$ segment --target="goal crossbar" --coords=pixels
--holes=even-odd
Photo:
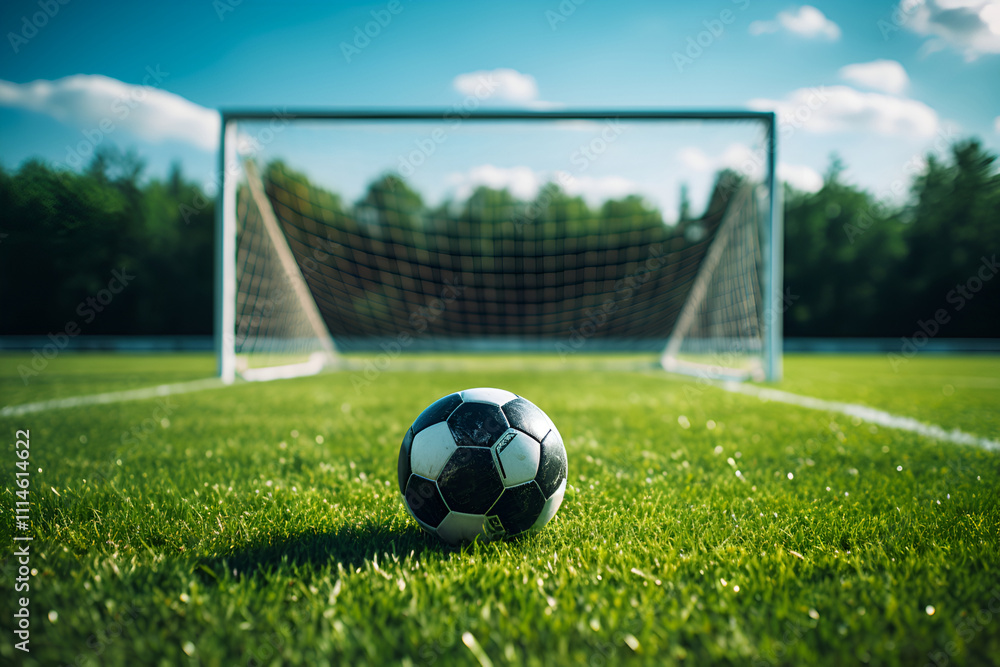
[[[336,352],[321,313],[305,280],[284,237],[255,168],[243,163],[236,149],[238,124],[251,122],[332,121],[394,121],[441,122],[522,121],[753,121],[763,126],[766,149],[762,188],[767,202],[758,218],[761,260],[759,309],[761,360],[759,372],[744,374],[737,372],[735,376],[773,381],[781,378],[781,340],[782,220],[776,169],[776,117],[773,112],[735,109],[611,110],[467,110],[457,107],[450,109],[223,109],[221,119],[216,237],[216,343],[220,377],[229,382],[238,374],[250,379],[288,376],[319,371]],[[236,328],[236,251],[237,181],[241,170],[262,215],[262,219],[307,320],[322,348],[307,361],[281,369],[237,369],[233,347],[233,333]],[[664,366],[670,370],[703,374],[710,365],[693,362],[682,365],[676,363],[678,348],[713,271],[703,265],[663,353]],[[728,219],[718,230],[705,259],[719,262],[733,224]]]

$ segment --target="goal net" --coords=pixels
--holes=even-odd
[[[593,352],[657,352],[665,369],[716,378],[775,379],[780,371],[780,315],[769,301],[780,282],[780,223],[775,206],[773,116],[765,113],[578,113],[546,112],[471,113],[457,110],[441,113],[224,113],[219,210],[217,341],[221,376],[263,379],[317,372],[336,363],[338,353],[371,352],[392,356],[415,351],[538,351],[566,357]]]

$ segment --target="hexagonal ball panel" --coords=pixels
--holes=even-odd
[[[457,512],[450,512],[436,529],[438,534],[446,543],[457,544],[464,541],[470,541],[478,537],[486,537],[483,528],[486,517],[481,514],[469,514]]]
[[[545,497],[550,497],[558,488],[561,482],[567,478],[568,468],[565,448],[561,437],[557,430],[553,429],[541,443],[541,456],[536,479]]]
[[[502,408],[511,427],[528,434],[540,442],[545,438],[550,431],[555,429],[554,423],[542,410],[529,401],[523,398],[517,398],[505,404]]]
[[[417,519],[432,528],[437,527],[449,511],[442,498],[434,481],[417,475],[413,473],[408,481],[404,495],[406,503],[410,510]]]
[[[410,457],[412,472],[428,479],[436,480],[450,457],[457,448],[447,422],[438,422],[415,435],[412,441]]]
[[[439,399],[426,408],[417,418],[412,425],[412,430],[415,435],[432,425],[439,422],[445,421],[449,416],[462,402],[462,398],[458,393],[454,393]]]
[[[505,489],[501,497],[490,511],[490,516],[497,516],[509,535],[515,535],[531,528],[537,520],[545,505],[546,500],[535,480],[523,484]]]
[[[534,479],[538,469],[540,457],[540,445],[536,440],[521,432],[513,429],[509,429],[493,447],[498,467],[505,486],[511,487]]]
[[[438,478],[438,484],[445,501],[451,510],[468,514],[483,514],[492,506],[505,487],[494,463],[492,451],[488,449],[475,447],[459,447],[448,461]]]
[[[492,404],[472,402],[466,402],[459,406],[448,418],[448,422],[457,445],[465,446],[491,447],[508,428],[508,423],[500,407]]]

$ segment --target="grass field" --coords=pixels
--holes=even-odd
[[[596,372],[588,362],[570,365],[533,358],[457,362],[435,357],[433,372],[399,363],[359,390],[350,372],[0,419],[6,437],[0,538],[13,545],[17,429],[31,429],[31,654],[13,649],[16,561],[3,552],[2,659],[25,665],[517,664],[882,664],[893,665],[1000,664],[1000,453],[941,442],[843,417],[738,395],[633,364],[634,370]],[[553,418],[567,442],[570,487],[558,516],[537,536],[450,549],[422,533],[404,511],[395,480],[398,445],[413,417],[440,395],[474,386],[501,386],[531,399]],[[787,357],[783,390],[867,405],[994,439],[1000,434],[1000,357],[916,357],[894,374],[883,357]],[[3,405],[205,377],[213,370],[207,356],[61,356],[25,387],[16,371],[26,356],[0,356]]]

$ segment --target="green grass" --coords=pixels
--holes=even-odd
[[[13,651],[6,619],[0,655],[26,665],[477,664],[476,654],[461,639],[468,632],[494,664],[909,664],[1000,664],[1000,455],[730,393],[650,370],[595,372],[585,363],[550,372],[558,363],[532,358],[453,363],[439,357],[434,372],[400,361],[359,392],[352,381],[359,371],[193,393],[170,398],[41,413],[0,420],[11,443],[16,429],[31,429],[32,527],[31,655]],[[453,550],[421,532],[403,510],[395,478],[399,440],[412,419],[435,397],[471,386],[500,386],[526,396],[548,412],[563,432],[569,456],[570,487],[559,515],[539,535]],[[1000,358],[915,358],[898,377],[875,355],[867,358],[787,358],[788,380],[779,388],[870,405],[996,438]],[[7,380],[4,397],[8,403],[116,388],[122,376],[148,385],[195,376],[212,363],[204,357],[65,356],[25,390]],[[12,444],[6,450],[0,539],[11,545],[15,453]],[[10,620],[15,601],[8,558],[0,614]],[[24,358],[0,357],[7,376]]]
[[[1000,367],[995,357],[977,356],[956,357],[927,355],[908,362],[900,363],[895,371],[885,355],[860,356],[791,357],[786,365],[787,374],[781,388],[793,392],[853,403],[861,403],[897,414],[910,416],[949,428],[957,428],[995,437],[1000,433]]]
[[[59,354],[50,360],[39,360],[30,354],[0,354],[0,405],[17,404],[43,400],[125,390],[210,377],[215,371],[215,358],[202,354],[165,354],[160,356],[96,353]]]

